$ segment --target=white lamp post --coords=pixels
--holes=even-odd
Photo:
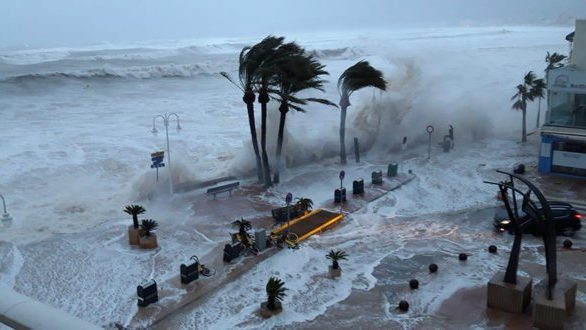
[[[155,136],[158,132],[155,125],[157,118],[161,118],[165,127],[166,133],[167,153],[169,174],[170,192],[173,195],[173,190],[172,175],[170,155],[169,138],[168,129],[169,123],[171,116],[175,116],[177,123],[177,128],[176,126],[177,131],[181,130],[180,121],[179,116],[175,113],[166,113],[163,115],[158,115],[153,117],[153,127],[152,132]]]
[[[13,219],[7,211],[6,206],[5,200],[3,196],[0,193],[0,197],[2,200],[3,206],[3,210],[2,221],[9,221],[13,220]]]

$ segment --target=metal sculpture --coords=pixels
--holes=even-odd
[[[523,229],[532,224],[536,224],[543,236],[546,260],[546,270],[548,278],[547,295],[547,300],[553,300],[553,290],[557,280],[556,250],[555,243],[555,229],[550,207],[546,199],[540,190],[525,178],[515,174],[497,170],[497,172],[508,176],[510,180],[498,182],[494,182],[484,181],[485,183],[498,185],[501,197],[512,225],[515,237],[504,278],[504,283],[517,284],[517,274]],[[519,181],[527,187],[527,192],[523,191],[515,185],[515,181]],[[525,212],[520,217],[520,211]],[[533,195],[537,200],[532,199]],[[518,197],[522,197],[519,201]]]

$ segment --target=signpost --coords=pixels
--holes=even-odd
[[[427,132],[429,136],[428,151],[428,159],[430,159],[431,149],[431,136],[434,131],[434,127],[432,125],[428,125],[426,129]]]
[[[151,167],[156,169],[156,182],[158,182],[158,170],[160,167],[164,167],[166,165],[163,163],[164,157],[164,151],[158,151],[160,152],[151,153],[151,158],[152,162]]]
[[[286,197],[287,211],[287,234],[289,233],[290,219],[290,204],[292,201],[293,197],[291,193],[287,193]]]
[[[340,190],[344,189],[343,188],[343,180],[345,176],[345,172],[346,171],[342,170],[339,175],[340,180],[341,182],[341,186]]]

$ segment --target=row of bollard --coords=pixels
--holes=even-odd
[[[364,179],[353,180],[352,191],[353,195],[360,195],[364,194]],[[346,193],[346,189],[343,187],[339,187],[341,188],[336,189],[334,195],[334,203],[342,203],[347,201]],[[373,185],[383,185],[383,171],[373,171],[371,174],[371,181]],[[393,177],[397,176],[398,170],[398,164],[392,163],[388,165],[387,172],[387,177]],[[341,172],[340,177],[341,181],[344,175]]]

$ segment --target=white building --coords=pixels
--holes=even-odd
[[[567,40],[571,42],[571,50],[567,66],[547,71],[547,78],[548,108],[545,122],[541,130],[541,147],[538,167],[541,173],[555,173],[578,176],[586,176],[586,20],[577,20],[575,32],[567,36]]]

